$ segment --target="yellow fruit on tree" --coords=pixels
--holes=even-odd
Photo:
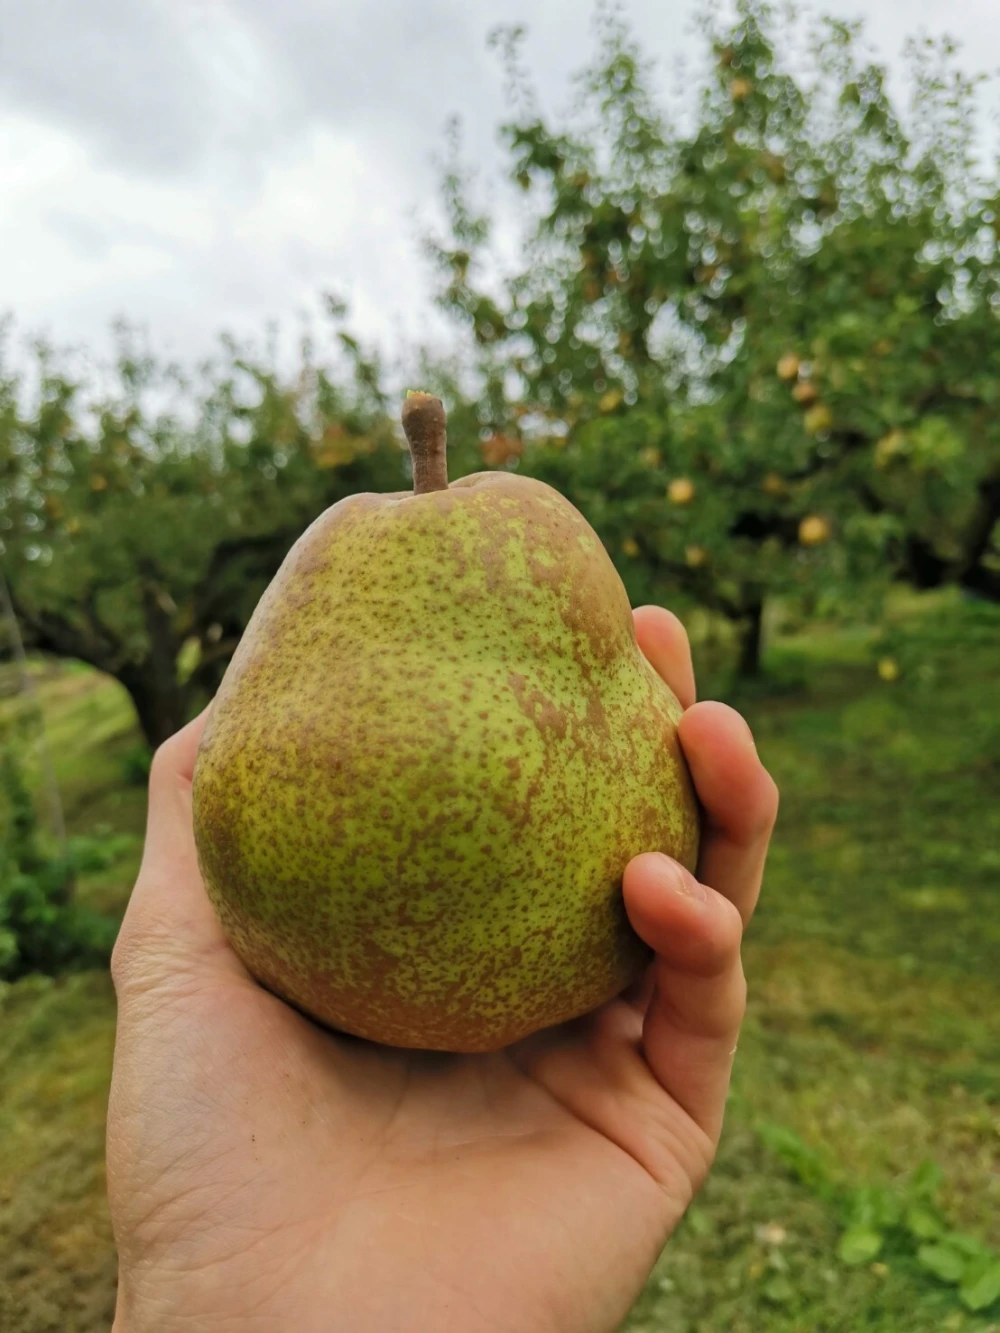
[[[815,546],[822,545],[830,539],[832,532],[830,524],[826,518],[818,515],[811,515],[804,518],[800,523],[798,533],[800,544],[807,546]]]
[[[707,563],[708,555],[704,548],[696,545],[692,545],[687,547],[685,551],[685,560],[687,565],[691,568],[697,568],[701,567]]]
[[[765,476],[762,482],[762,488],[765,493],[774,497],[779,497],[785,494],[786,490],[786,484],[783,478],[775,472],[771,472]]]
[[[753,86],[749,80],[741,77],[734,78],[730,85],[730,92],[734,101],[740,101],[745,99],[752,92]]]
[[[802,405],[807,405],[815,401],[818,396],[818,392],[815,386],[811,381],[805,380],[795,385],[792,391],[792,395],[795,401]]]
[[[523,441],[516,437],[496,433],[489,437],[480,444],[480,452],[485,463],[490,467],[502,467],[508,465],[511,461],[521,457],[524,451]]]
[[[803,417],[803,423],[807,432],[814,435],[822,434],[830,429],[833,423],[833,418],[829,408],[822,404],[817,404],[806,411]]]
[[[634,538],[630,537],[624,540],[622,544],[622,550],[624,554],[630,558],[636,558],[640,553],[640,548]]]
[[[891,683],[899,679],[900,674],[900,668],[898,663],[893,657],[883,657],[878,664],[878,675],[884,682]]]
[[[877,442],[875,449],[874,460],[877,467],[884,469],[891,463],[892,459],[904,451],[905,443],[905,434],[897,428],[890,431]]]
[[[789,381],[794,379],[798,376],[800,365],[799,357],[794,353],[790,352],[783,355],[777,363],[776,372],[779,378],[784,381]]]
[[[689,478],[675,478],[668,487],[668,497],[672,504],[681,506],[689,504],[695,496],[695,488],[693,483]]]

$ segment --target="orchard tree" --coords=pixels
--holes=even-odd
[[[479,367],[495,387],[482,412],[484,430],[512,442],[511,458],[564,490],[589,515],[617,561],[634,597],[678,593],[723,613],[742,627],[741,671],[757,670],[765,599],[777,593],[813,605],[851,605],[900,577],[926,588],[953,581],[986,597],[1000,597],[1000,423],[995,410],[1000,374],[998,178],[975,160],[977,86],[960,74],[948,43],[911,45],[908,63],[909,106],[893,106],[883,68],[863,55],[860,27],[827,20],[816,31],[780,26],[768,4],[744,0],[731,27],[705,26],[704,78],[678,120],[670,121],[650,94],[650,74],[622,22],[603,10],[597,60],[581,77],[581,99],[565,127],[541,115],[520,60],[520,31],[500,33],[515,103],[515,117],[504,129],[512,178],[529,219],[523,253],[507,268],[491,253],[491,221],[473,207],[470,184],[456,158],[443,181],[449,231],[430,246],[442,277],[440,301],[473,332]]]
[[[31,373],[0,364],[0,558],[25,641],[35,650],[88,663],[120,681],[132,698],[145,738],[154,746],[170,735],[213,693],[254,606],[294,540],[324,508],[357,489],[399,489],[407,484],[401,450],[379,384],[379,368],[344,334],[349,363],[339,377],[318,365],[307,342],[296,374],[282,374],[270,354],[253,355],[229,342],[194,381],[139,351],[135,337],[124,333],[111,375],[79,367],[40,346]]]

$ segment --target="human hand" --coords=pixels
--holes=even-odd
[[[623,1319],[714,1159],[744,1003],[739,942],[757,898],[778,797],[741,718],[721,703],[696,704],[687,635],[670,612],[645,607],[635,613],[640,647],[687,707],[679,733],[706,816],[698,880],[657,853],[638,856],[624,874],[624,897],[632,925],[657,953],[646,980],[596,1013],[489,1055],[455,1056],[388,1049],[323,1031],[255,983],[229,948],[200,880],[192,832],[190,785],[203,718],[191,724],[159,750],[152,770],[146,850],[112,962],[119,1012],[107,1142],[109,1200],[120,1261],[115,1333],[289,1333],[497,1333],[610,1333]]]

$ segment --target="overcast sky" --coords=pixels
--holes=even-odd
[[[586,0],[0,0],[0,310],[14,313],[19,327],[97,346],[116,315],[146,325],[157,345],[181,357],[205,352],[221,328],[257,333],[272,316],[294,328],[296,312],[314,307],[318,292],[333,289],[349,297],[360,332],[389,344],[422,337],[435,326],[428,308],[426,270],[415,243],[419,218],[428,216],[437,195],[433,160],[449,115],[462,116],[469,154],[487,168],[496,160],[495,127],[504,114],[503,77],[485,38],[495,23],[526,22],[528,59],[550,106],[564,102],[570,76],[592,50]],[[852,18],[867,10],[869,39],[892,61],[909,33],[949,31],[963,43],[963,64],[985,71],[1000,62],[999,0],[827,0],[819,8]],[[667,87],[679,53],[691,49],[692,0],[629,0],[626,11]]]

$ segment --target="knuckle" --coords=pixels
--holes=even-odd
[[[137,912],[134,902],[126,913],[113,948],[110,963],[111,978],[118,998],[138,990],[147,990],[153,982],[170,970],[164,966],[168,952],[166,931],[146,912]]]
[[[733,977],[733,994],[732,998],[733,1014],[737,1024],[741,1024],[746,1014],[748,998],[748,986],[744,970],[740,965]]]
[[[737,905],[729,899],[725,899],[726,909],[726,937],[724,945],[724,949],[727,960],[739,959],[743,939],[744,925],[743,917]]]
[[[127,916],[119,930],[112,952],[110,962],[110,973],[116,994],[121,995],[127,987],[128,981],[133,969],[135,953],[134,935],[130,928]]]
[[[776,822],[780,801],[780,793],[776,782],[769,772],[762,768],[760,801],[754,831],[757,836],[768,835],[772,830]]]
[[[150,769],[150,788],[160,786],[169,775],[176,771],[179,742],[176,734],[160,744],[154,752]]]

